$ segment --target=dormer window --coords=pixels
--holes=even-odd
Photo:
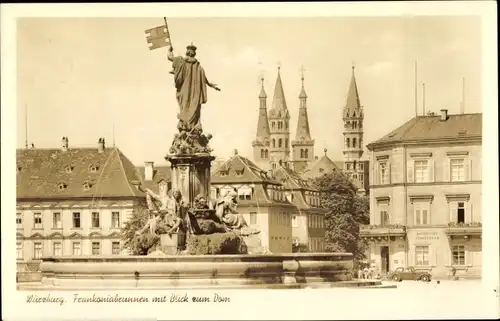
[[[322,173],[324,172],[324,169],[323,168],[319,168],[319,172]]]
[[[236,177],[237,176],[242,176],[244,171],[244,169],[239,169],[235,170]]]
[[[91,164],[93,165],[90,165],[89,170],[89,172],[94,173],[98,171],[99,169],[99,165],[95,164]]]
[[[65,168],[65,172],[67,173],[71,173],[73,171],[74,167],[70,165],[66,165]]]
[[[66,189],[67,188],[67,184],[66,184],[62,182],[61,182],[57,185],[58,191],[62,191]]]
[[[84,190],[88,190],[92,188],[93,184],[88,181],[85,181],[83,185]]]
[[[16,172],[20,172],[22,168],[20,167],[22,166],[17,166],[16,168]]]
[[[220,176],[223,177],[228,176],[229,174],[229,170],[221,170],[220,172]]]

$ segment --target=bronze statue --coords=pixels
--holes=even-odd
[[[141,185],[138,185],[139,190],[146,193],[146,199],[148,206],[148,211],[152,217],[150,218],[142,229],[136,232],[136,235],[141,235],[149,229],[149,233],[156,236],[159,228],[166,230],[166,234],[170,234],[178,232],[178,231],[181,226],[182,221],[176,214],[175,209],[175,202],[173,198],[167,194],[164,196],[155,194],[154,192],[147,188],[143,189]]]
[[[176,95],[180,110],[178,115],[179,123],[179,127],[188,132],[195,128],[201,129],[200,117],[201,111],[201,105],[207,103],[207,94],[206,87],[208,86],[218,91],[220,91],[217,85],[208,81],[204,70],[197,59],[195,57],[197,48],[193,45],[188,45],[185,57],[177,56],[176,58],[173,54],[173,49],[171,45],[168,54],[168,58],[172,63],[174,79],[176,90]]]
[[[251,228],[247,223],[243,216],[236,211],[237,205],[238,204],[237,197],[237,193],[234,191],[229,191],[223,196],[219,198],[216,204],[215,211],[216,209],[216,214],[225,226],[230,230],[239,230],[242,235],[248,235],[257,234],[261,232],[255,228]]]

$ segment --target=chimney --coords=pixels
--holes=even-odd
[[[448,110],[446,109],[441,109],[441,116],[440,120],[442,121],[446,121],[448,117]]]
[[[62,137],[61,143],[61,147],[62,151],[67,151],[68,147],[68,138],[66,137]]]
[[[236,149],[233,150],[233,155],[238,155],[238,150]]]
[[[148,181],[152,181],[154,172],[154,162],[150,161],[146,161],[145,164],[145,180]]]
[[[100,153],[104,152],[105,146],[105,139],[103,138],[99,138],[98,145],[98,152]]]

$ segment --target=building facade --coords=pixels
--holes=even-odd
[[[292,231],[292,214],[296,208],[286,198],[284,186],[275,180],[269,172],[262,169],[248,159],[241,156],[235,151],[234,155],[218,168],[211,176],[211,198],[215,199],[234,189],[238,194],[238,212],[243,215],[248,224],[258,226],[261,232],[261,245],[263,249],[272,253],[291,253],[293,240]]]
[[[293,252],[320,252],[324,250],[325,231],[324,224],[324,219],[326,212],[321,206],[320,201],[320,192],[310,185],[311,184],[286,165],[277,167],[273,172],[273,177],[279,182],[283,184],[286,198],[294,207],[292,214],[292,225],[293,247]]]
[[[120,232],[123,225],[134,209],[145,208],[144,195],[129,182],[140,179],[135,167],[118,148],[106,148],[104,138],[99,139],[97,146],[93,148],[69,148],[68,137],[63,137],[60,149],[17,149],[17,209],[16,216],[17,238],[17,263],[18,271],[27,271],[36,269],[42,256],[101,255],[119,255],[124,254]]]
[[[439,116],[428,115],[415,117],[379,140],[368,145],[370,152],[371,189],[370,196],[370,226],[361,226],[361,235],[370,241],[370,261],[384,274],[401,266],[413,266],[417,269],[429,270],[434,277],[446,277],[455,272],[457,276],[472,277],[480,277],[482,268],[482,223],[481,192],[482,180],[481,176],[482,144],[482,114],[470,114],[448,115],[446,110],[442,110]]]

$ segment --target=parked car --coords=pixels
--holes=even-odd
[[[430,282],[432,277],[430,273],[426,271],[416,271],[415,268],[410,266],[411,267],[404,267],[406,268],[400,267],[398,268],[393,272],[389,275],[390,279],[397,282],[404,280],[417,280],[426,282]]]

